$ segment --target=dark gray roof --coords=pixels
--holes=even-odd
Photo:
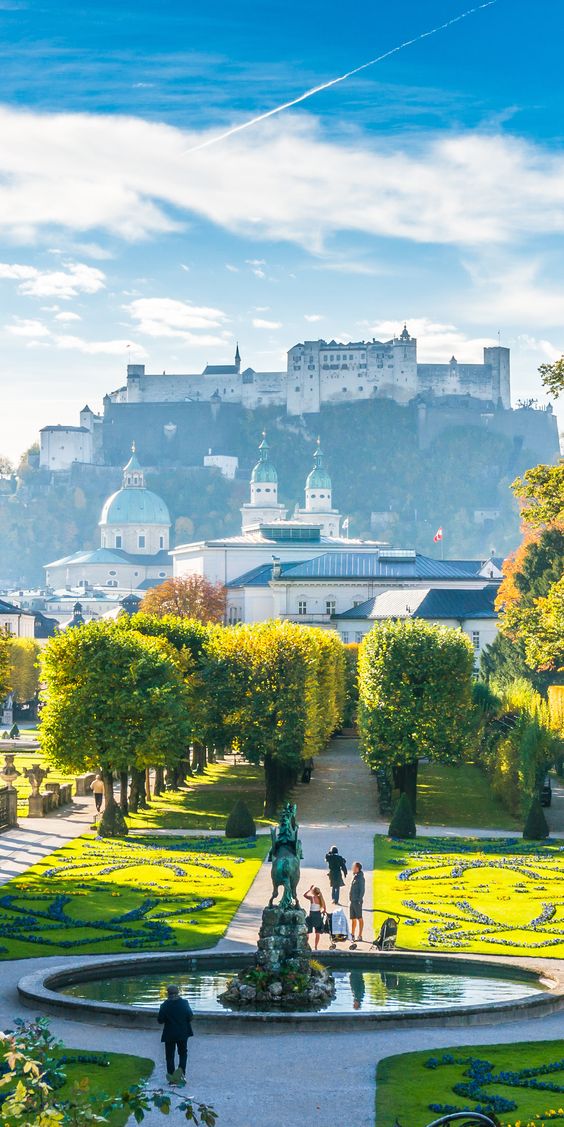
[[[360,619],[381,620],[389,618],[404,618],[408,617],[435,620],[440,619],[497,618],[494,603],[497,590],[497,585],[489,585],[481,589],[450,589],[404,588],[384,592],[346,611],[333,616],[337,619]]]
[[[295,580],[321,578],[344,580],[361,578],[434,579],[456,580],[461,578],[478,578],[482,565],[481,561],[440,560],[418,554],[408,555],[405,559],[389,557],[384,549],[383,553],[355,551],[327,552],[317,557],[294,565],[284,578]]]
[[[207,364],[203,373],[205,375],[228,375],[238,374],[238,366],[234,365],[211,365]]]
[[[122,563],[139,564],[145,566],[152,566],[161,564],[171,566],[171,562],[168,550],[164,549],[154,554],[132,554],[120,549],[99,548],[74,553],[44,566],[52,567],[70,564],[99,564]]]
[[[40,433],[61,431],[68,432],[73,432],[90,433],[89,429],[83,426],[65,425],[58,424],[56,425],[48,425],[40,428]]]
[[[0,614],[17,615],[29,616],[29,612],[23,610],[19,607],[0,598]]]

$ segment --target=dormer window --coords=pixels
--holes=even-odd
[[[146,546],[146,538],[145,534],[138,534],[138,548],[143,550]]]
[[[115,546],[118,550],[122,548],[122,535],[120,534],[116,534],[115,537]]]
[[[160,549],[164,549],[164,536],[161,535],[159,539],[159,545]]]

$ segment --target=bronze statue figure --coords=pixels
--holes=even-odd
[[[268,858],[272,863],[272,875],[273,892],[268,906],[272,907],[279,888],[282,884],[284,891],[278,906],[283,909],[298,906],[297,888],[300,877],[300,861],[303,857],[301,843],[298,836],[298,826],[296,820],[297,806],[287,802],[282,811],[278,829],[271,828],[272,843]]]

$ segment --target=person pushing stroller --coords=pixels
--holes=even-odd
[[[344,885],[348,870],[345,859],[340,855],[337,846],[335,845],[327,853],[325,859],[328,866],[328,876],[331,887],[332,899],[333,904],[338,904],[339,900],[340,890]]]

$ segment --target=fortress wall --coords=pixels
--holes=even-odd
[[[418,412],[419,446],[426,449],[445,430],[457,427],[485,427],[512,440],[520,447],[531,451],[535,461],[547,463],[555,462],[559,456],[559,440],[556,416],[550,412],[530,410],[497,410],[493,412],[483,413],[473,407],[449,407],[437,405],[424,408]]]

